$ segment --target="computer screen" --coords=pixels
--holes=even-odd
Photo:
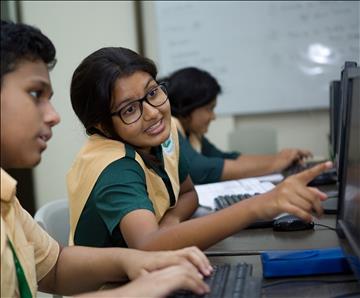
[[[345,126],[347,122],[347,117],[346,113],[347,109],[347,103],[349,99],[348,84],[348,69],[351,68],[356,67],[358,63],[351,61],[345,61],[341,74],[341,101],[339,119],[338,136],[337,149],[335,153],[335,165],[337,173],[338,178],[339,182],[341,179],[343,162],[344,158],[343,157],[345,132]]]
[[[330,123],[329,145],[330,149],[330,156],[331,160],[334,160],[335,158],[337,148],[338,138],[339,134],[338,133],[340,116],[341,106],[341,93],[340,89],[341,83],[338,79],[337,81],[331,81],[329,90],[330,96],[330,105],[329,103],[330,109],[329,113]]]
[[[346,110],[347,122],[345,126],[344,136],[343,157],[343,171],[340,183],[339,196],[339,210],[337,220],[337,230],[340,237],[342,247],[346,255],[350,265],[360,282],[360,67],[346,69],[347,85],[349,96]]]

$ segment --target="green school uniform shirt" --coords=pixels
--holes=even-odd
[[[70,212],[70,244],[84,245],[101,247],[112,246],[127,247],[120,231],[119,225],[122,218],[131,211],[138,209],[147,209],[154,213],[159,222],[166,211],[176,205],[181,183],[186,179],[188,172],[186,161],[180,155],[178,134],[176,127],[172,122],[170,138],[161,145],[152,149],[152,153],[161,161],[158,165],[145,160],[130,146],[117,141],[107,139],[97,135],[91,136],[78,155],[67,177]]]
[[[109,164],[100,175],[88,199],[78,222],[75,233],[74,244],[79,245],[101,247],[128,247],[119,229],[119,224],[124,216],[130,212],[139,209],[145,209],[155,213],[152,203],[148,196],[146,186],[146,180],[144,171],[139,164],[130,158],[125,157]],[[184,181],[189,174],[187,163],[181,153],[180,155],[179,168],[179,176],[180,184]],[[162,166],[151,165],[152,167],[167,184],[170,182],[167,174]],[[154,152],[159,160],[163,160],[161,148],[159,145]],[[124,178],[119,180],[119,175]]]
[[[180,147],[188,162],[190,175],[194,184],[203,184],[216,182],[220,181],[225,159],[236,159],[241,154],[238,152],[223,152],[216,147],[204,136],[200,137],[193,134],[187,134],[178,119],[174,118],[179,132],[179,137]]]

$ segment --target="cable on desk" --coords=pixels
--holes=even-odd
[[[359,291],[357,292],[353,292],[340,295],[332,297],[333,298],[340,298],[355,297],[360,297],[360,293]]]
[[[284,285],[282,284],[300,283],[298,284],[305,283],[320,283],[329,284],[346,283],[350,283],[357,282],[357,280],[355,279],[351,279],[347,280],[288,280],[275,282],[268,284],[263,285],[262,288],[267,288],[275,286]]]
[[[314,224],[315,226],[319,226],[324,227],[330,230],[336,231],[336,228],[326,225],[318,223],[313,222],[315,223]]]

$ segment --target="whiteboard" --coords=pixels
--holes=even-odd
[[[151,43],[156,43],[156,54],[152,55],[159,69],[159,76],[168,75],[179,68],[194,66],[207,70],[217,78],[224,91],[218,99],[217,113],[224,115],[247,114],[327,108],[329,104],[329,81],[339,79],[341,68],[345,60],[360,61],[359,33],[360,29],[359,18],[360,5],[358,1],[261,1],[154,1],[153,6],[153,18],[150,22],[145,20],[145,33],[150,31],[148,26],[152,26],[155,34],[145,40],[145,48]]]

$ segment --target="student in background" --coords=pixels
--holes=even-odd
[[[187,288],[201,295],[209,290],[199,271],[208,276],[211,270],[208,260],[200,250],[194,247],[172,252],[142,252],[137,250],[116,248],[60,247],[58,243],[47,234],[21,206],[16,196],[16,181],[5,172],[4,168],[31,168],[38,164],[52,134],[51,130],[60,120],[50,101],[52,90],[48,71],[55,63],[55,49],[51,41],[37,29],[27,25],[1,21],[1,297],[35,297],[37,289],[46,292],[67,295],[78,294],[87,291],[94,291],[107,282],[126,282],[128,278],[133,281],[119,288],[91,293],[91,296],[113,297],[117,296],[134,297],[162,297],[179,288]]]
[[[285,149],[274,155],[255,155],[241,154],[237,152],[223,152],[214,146],[205,136],[210,124],[215,118],[214,110],[217,103],[217,97],[221,92],[221,88],[216,79],[207,72],[193,67],[179,69],[171,75],[165,80],[168,92],[171,107],[171,111],[176,120],[176,124],[180,133],[180,146],[189,162],[190,174],[194,184],[202,184],[249,177],[259,176],[281,171],[292,164],[310,156],[310,152],[306,150],[294,149]]]
[[[175,249],[193,245],[205,249],[223,239],[239,231],[257,219],[271,219],[283,212],[292,213],[309,222],[312,218],[312,209],[320,216],[322,212],[320,201],[326,198],[326,195],[314,188],[306,186],[313,178],[329,167],[332,163],[325,163],[296,175],[289,177],[269,192],[238,203],[217,212],[201,217],[190,219],[198,205],[197,195],[189,174],[186,161],[179,147],[178,131],[172,119],[169,101],[165,87],[156,81],[157,70],[153,62],[126,48],[110,47],[100,49],[86,57],[74,71],[71,86],[71,100],[74,111],[84,126],[89,137],[76,157],[67,177],[67,181],[71,212],[70,227],[70,237],[77,245],[102,246],[120,246],[148,250]]]

